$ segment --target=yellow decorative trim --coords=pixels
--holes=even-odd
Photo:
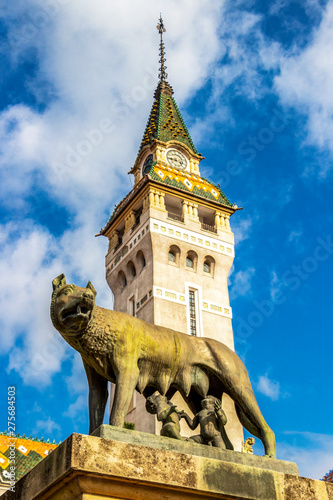
[[[215,187],[207,181],[203,179],[199,176],[199,170],[198,163],[190,159],[190,172],[186,171],[182,171],[178,169],[167,166],[161,163],[156,164],[154,168],[154,172],[159,176],[161,180],[165,180],[167,175],[171,180],[175,180],[177,182],[182,182],[187,189],[192,193],[194,186],[205,191],[209,191],[216,200],[218,199],[220,194],[216,187]]]
[[[185,229],[179,232],[179,227],[169,223],[164,222],[162,223],[156,219],[150,219],[150,231],[160,233],[166,233],[171,234],[168,230],[173,229],[175,234],[172,235],[175,240],[187,241],[191,241],[195,245],[200,246],[206,248],[214,248],[216,252],[223,253],[224,255],[233,256],[234,252],[234,246],[229,243],[225,243],[224,245],[220,245],[217,239],[207,236],[204,238],[200,237],[199,234],[193,231]]]
[[[185,294],[172,290],[161,287],[154,286],[153,291],[153,295],[161,299],[181,304],[186,306],[188,305]],[[206,300],[207,301],[202,301],[202,304],[198,306],[207,313],[217,314],[221,316],[226,317],[231,319],[232,315],[231,306],[227,307],[223,305],[218,305]]]

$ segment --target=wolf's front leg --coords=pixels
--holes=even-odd
[[[118,374],[116,383],[115,394],[110,417],[110,425],[121,427],[123,427],[126,415],[127,415],[133,394],[137,384],[138,374],[135,369],[135,373],[127,374]]]
[[[83,362],[87,377],[89,386],[89,434],[92,434],[103,422],[105,408],[108,396],[108,391],[107,386],[108,382],[105,378],[101,376],[90,366],[83,360]]]

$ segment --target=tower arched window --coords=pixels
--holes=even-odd
[[[192,250],[191,250],[187,252],[186,259],[186,268],[196,271],[197,267],[197,263],[198,257],[196,253]]]
[[[140,250],[139,250],[136,255],[136,263],[137,261],[138,272],[141,272],[144,267],[146,266],[146,262],[145,257],[142,251]]]
[[[190,268],[193,268],[194,267],[194,263],[192,258],[189,256],[187,256],[186,259],[186,266]]]
[[[134,263],[130,260],[127,264],[127,273],[129,277],[134,278],[136,275],[136,269]]]
[[[215,261],[213,257],[209,256],[206,256],[204,260],[203,266],[203,270],[204,274],[207,274],[213,276],[214,272],[215,265]]]
[[[153,156],[151,153],[145,160],[142,169],[142,176],[143,176],[149,172],[153,163]]]
[[[171,262],[176,262],[176,257],[175,252],[174,252],[171,250],[169,250],[168,256],[168,260]]]
[[[118,282],[121,289],[125,288],[127,284],[127,279],[125,274],[124,271],[120,270],[118,274]]]
[[[168,252],[168,259],[169,263],[179,266],[180,254],[180,248],[176,245],[171,245]]]

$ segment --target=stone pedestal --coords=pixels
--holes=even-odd
[[[1,499],[34,500],[114,500],[118,499],[135,500],[206,500],[210,498],[246,500],[333,500],[333,485],[322,482],[298,477],[296,464],[207,447],[193,443],[183,442],[139,432],[102,426],[96,433],[103,437],[73,434],[16,484],[15,493],[7,491]]]

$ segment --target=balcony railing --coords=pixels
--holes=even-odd
[[[180,222],[184,222],[184,217],[183,215],[175,214],[171,212],[168,212],[168,218],[170,218],[174,220],[176,220]]]
[[[201,228],[204,230],[209,231],[215,233],[217,233],[217,228],[215,226],[204,223],[201,223]]]
[[[118,242],[114,249],[114,254],[122,244],[122,238],[121,236],[118,240]]]
[[[136,227],[140,224],[140,216],[139,216],[137,217],[136,218],[134,224],[131,229],[132,233]]]

